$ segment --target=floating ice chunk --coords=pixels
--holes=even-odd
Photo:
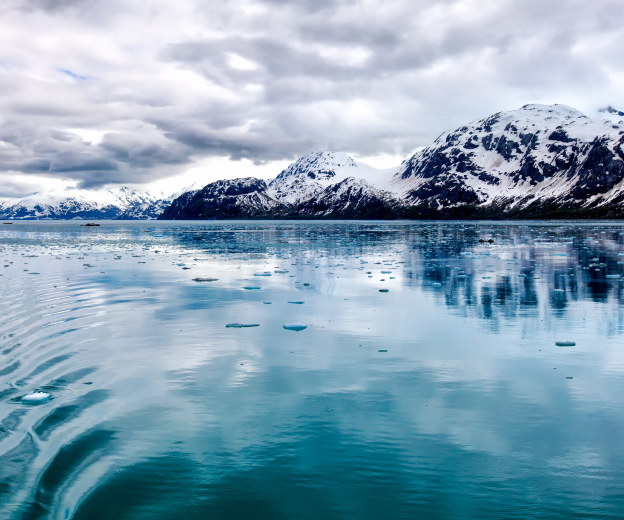
[[[432,282],[432,287],[441,287],[442,285],[441,283],[435,282],[433,284]]]
[[[216,281],[219,279],[207,277],[209,278],[205,278],[197,277],[199,278],[194,278],[193,281],[200,282],[211,282]]]
[[[290,301],[287,303],[292,304],[303,304],[306,302],[302,301]]]
[[[254,276],[256,276],[261,277],[259,276],[266,277],[271,276],[271,274],[269,273],[255,273]]]
[[[21,398],[21,402],[32,403],[38,403],[46,401],[51,397],[51,394],[45,392],[37,391],[26,395]]]
[[[269,301],[265,301],[265,302],[262,303],[264,304],[271,304],[273,303]]]
[[[605,278],[619,279],[622,276],[618,274],[613,274],[611,275],[606,275]]]
[[[248,290],[260,290],[261,288],[262,287],[252,286],[245,286],[247,287],[243,287],[243,289]]]
[[[382,349],[383,350],[378,350],[378,352],[388,352],[388,350]]]
[[[575,342],[567,341],[560,341],[555,343],[557,345],[555,346],[564,347],[571,347],[576,346],[576,344]]]
[[[257,327],[260,325],[258,324],[244,324],[236,323],[226,324],[226,328],[242,328]]]
[[[292,323],[290,324],[285,324],[283,327],[284,329],[289,330],[297,331],[301,331],[307,328],[307,325],[306,325],[299,323]]]
[[[388,292],[389,292],[389,289],[379,289],[379,292],[385,292],[383,293]]]

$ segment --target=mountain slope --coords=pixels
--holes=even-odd
[[[248,218],[269,216],[272,211],[280,207],[280,203],[267,194],[267,186],[264,180],[252,178],[242,178],[244,179],[222,180],[209,184],[199,191],[190,191],[175,199],[159,218],[165,220],[190,220],[220,218]]]

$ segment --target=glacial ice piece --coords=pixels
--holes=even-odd
[[[258,324],[246,324],[236,323],[226,324],[226,328],[244,328],[257,327],[260,325]]]
[[[51,397],[51,394],[45,392],[37,391],[26,395],[21,398],[21,402],[32,403],[38,403],[46,401]]]
[[[441,287],[442,285],[441,283],[435,282],[433,284],[432,282],[432,287]]]
[[[605,278],[617,279],[621,278],[621,275],[617,274],[613,274],[611,275],[606,275]]]
[[[247,287],[243,287],[243,289],[248,290],[260,290],[261,288],[262,287],[252,286],[245,286]]]
[[[265,302],[262,303],[264,304],[271,304],[273,303],[269,301],[265,301]]]
[[[289,330],[297,331],[301,331],[307,328],[307,325],[306,325],[299,323],[291,323],[289,324],[285,324],[283,327],[284,329]]]
[[[194,278],[193,281],[200,282],[209,282],[216,281],[219,279],[213,278],[209,278],[211,277],[206,278],[196,277],[198,278]]]
[[[287,303],[292,304],[303,304],[306,302],[302,301],[290,301]]]
[[[555,346],[564,347],[571,347],[576,346],[576,344],[575,342],[567,341],[559,341],[555,343],[557,345]]]

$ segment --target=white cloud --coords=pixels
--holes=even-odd
[[[269,178],[279,172],[283,164],[313,150],[338,149],[375,164],[408,155],[444,131],[501,110],[512,109],[531,102],[564,103],[591,113],[605,104],[624,108],[624,67],[622,63],[624,15],[619,0],[563,0],[557,3],[540,0],[304,0],[289,3],[282,0],[197,1],[9,0],[0,6],[0,171],[14,180],[13,187],[30,187],[30,178],[66,179],[89,187],[108,183],[175,184],[202,171],[209,181],[235,172]]]

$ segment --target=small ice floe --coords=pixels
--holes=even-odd
[[[302,301],[290,301],[287,303],[292,304],[303,304],[306,302]]]
[[[258,324],[246,324],[236,323],[226,324],[226,328],[244,328],[257,327],[260,325]]]
[[[30,403],[38,403],[46,401],[51,397],[51,394],[45,392],[37,391],[26,395],[21,398],[21,402]]]
[[[389,292],[389,289],[379,289],[379,292],[385,292],[383,293],[388,292]]]
[[[307,328],[307,325],[306,325],[299,323],[291,323],[289,324],[285,324],[283,327],[284,329],[289,330],[297,331],[301,331]]]
[[[262,303],[264,304],[271,304],[273,303],[269,301],[265,301],[265,302]]]
[[[219,280],[215,278],[206,277],[208,278],[196,277],[198,278],[194,278],[193,281],[198,282],[211,282]]]
[[[272,275],[269,273],[255,273],[254,276],[261,277],[268,277]]]
[[[565,291],[562,289],[553,289],[553,292],[556,293],[562,293]]]
[[[432,287],[441,287],[442,285],[441,283],[435,282],[433,284],[432,282]]]
[[[245,286],[247,287],[243,287],[243,289],[248,290],[260,290],[261,288],[262,287],[252,286]]]
[[[572,347],[576,346],[576,343],[571,341],[559,341],[555,343],[555,345],[561,347]]]
[[[377,351],[383,353],[388,352],[389,351],[385,349],[381,349]]]
[[[614,274],[610,275],[606,275],[605,278],[616,279],[622,278],[621,277],[621,275],[617,274]]]

